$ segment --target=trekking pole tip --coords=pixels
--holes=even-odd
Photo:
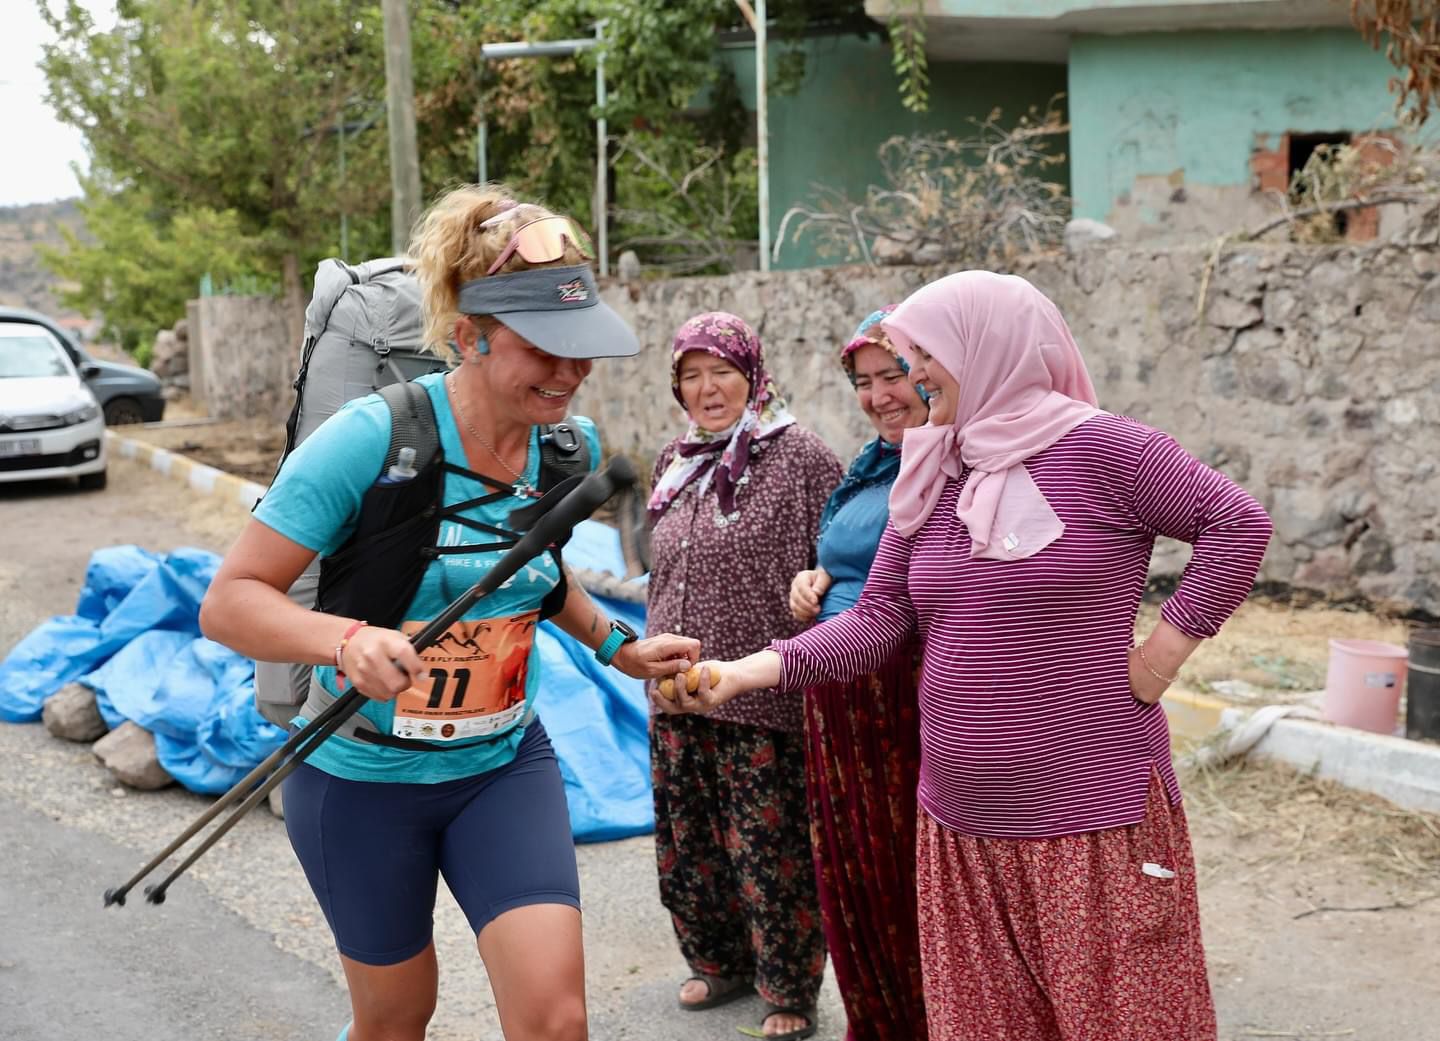
[[[144,890],[146,901],[154,905],[159,905],[164,903],[166,898],[166,891],[164,885],[150,885]]]
[[[124,889],[109,888],[104,891],[104,906],[107,907],[114,905],[125,906],[126,893]]]

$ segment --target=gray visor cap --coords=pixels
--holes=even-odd
[[[572,266],[537,268],[471,280],[461,286],[458,305],[463,314],[491,315],[544,352],[563,358],[584,359],[635,356],[639,351],[639,340],[628,324],[601,299],[589,265]]]

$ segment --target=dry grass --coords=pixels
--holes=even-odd
[[[192,426],[185,422],[193,417],[180,415],[183,410],[167,408],[167,422],[182,421],[185,425],[134,426],[122,429],[124,436],[136,438],[245,479],[268,485],[284,445],[285,429],[283,420],[264,418],[196,423]]]
[[[1329,656],[1328,640],[1334,638],[1379,640],[1404,646],[1411,624],[1348,606],[1298,606],[1255,596],[1242,605],[1217,637],[1202,644],[1180,670],[1179,686],[1205,693],[1216,693],[1215,684],[1235,680],[1254,689],[1254,698],[1246,698],[1244,687],[1227,687],[1222,694],[1227,700],[1239,702],[1250,700],[1269,703],[1295,700],[1324,687]],[[1137,623],[1137,634],[1147,634],[1159,618],[1159,605],[1144,604]]]
[[[1189,820],[1197,840],[1229,840],[1237,854],[1202,865],[1200,880],[1202,885],[1218,874],[1246,870],[1256,874],[1278,864],[1298,865],[1321,862],[1363,872],[1390,891],[1397,907],[1440,896],[1440,816],[1402,809],[1380,798],[1274,764],[1242,760],[1222,767],[1182,767]]]

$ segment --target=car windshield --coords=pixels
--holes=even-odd
[[[61,348],[47,332],[36,327],[24,328],[10,326],[0,328],[0,378],[52,377],[67,375],[70,371]]]

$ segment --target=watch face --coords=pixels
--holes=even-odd
[[[622,633],[626,643],[638,639],[638,635],[634,629],[623,621],[617,620],[612,620],[612,626],[614,630]]]

